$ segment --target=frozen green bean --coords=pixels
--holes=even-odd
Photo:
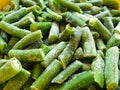
[[[32,0],[21,0],[22,5],[26,7],[28,7],[36,5],[37,3]]]

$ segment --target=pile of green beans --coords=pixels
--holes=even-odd
[[[0,12],[0,90],[120,90],[120,51],[120,10],[117,10],[119,4],[114,0],[11,0],[11,3],[5,7]]]

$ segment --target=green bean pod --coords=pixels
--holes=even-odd
[[[96,18],[91,18],[89,22],[89,25],[97,31],[105,41],[109,40],[111,36],[111,34],[109,30]]]
[[[20,90],[22,86],[23,86],[30,76],[30,72],[24,69],[22,69],[18,74],[9,80],[3,89],[4,90],[9,90],[7,89],[12,90]]]
[[[96,57],[92,63],[92,70],[94,73],[95,82],[98,83],[98,84],[102,89],[104,85],[104,61],[100,55],[99,56],[99,52],[98,52]]]
[[[120,34],[118,33],[114,33],[111,37],[107,43],[107,48],[109,48],[115,46],[119,46],[120,44]]]
[[[42,35],[41,31],[39,30],[34,32],[33,32],[25,36],[19,41],[14,45],[12,49],[23,49],[28,45],[36,41],[41,40],[43,36]]]
[[[86,72],[79,73],[75,75],[69,80],[58,87],[53,90],[79,90],[88,86],[93,83],[94,83],[94,76],[92,72],[90,71],[84,71]],[[79,84],[78,85],[78,83],[79,83]]]
[[[76,71],[81,67],[82,67],[82,63],[81,62],[76,60],[77,61],[75,61],[68,66],[67,68],[62,71],[54,78],[53,77],[52,83],[62,84],[64,81],[68,79],[68,77],[69,77]]]
[[[86,2],[93,4],[95,6],[101,6],[103,4],[103,0],[90,0]]]
[[[11,57],[15,57],[19,60],[23,62],[34,62],[43,61],[45,56],[45,55],[42,49],[31,49],[29,50],[11,50],[8,52],[8,56]]]
[[[17,11],[10,14],[9,14],[3,18],[3,20],[9,23],[13,23],[17,21],[21,18],[29,13],[26,9],[27,8],[22,8],[18,10]]]
[[[65,12],[64,14],[63,12],[63,16],[62,14],[64,21],[65,19],[67,23],[68,22],[73,25],[75,26],[79,26],[82,27],[86,25],[85,21],[77,16],[78,15],[75,15],[69,12]]]
[[[53,78],[61,71],[62,67],[61,63],[57,60],[55,59],[43,72],[37,79],[35,82],[33,82],[32,86],[31,84],[31,89],[34,90],[46,90],[49,86]]]
[[[58,56],[63,50],[66,46],[67,44],[67,43],[63,41],[59,43],[54,47],[54,48],[50,50],[48,54],[45,56],[44,61],[41,62],[41,64],[45,67],[47,67],[54,59],[58,57]]]
[[[10,60],[9,58],[9,61],[5,63],[1,68],[0,66],[0,71],[1,75],[0,73],[1,80],[0,78],[0,83],[1,85],[4,81],[5,82],[16,75],[21,71],[22,67],[20,62],[15,58],[11,58]]]
[[[68,40],[73,36],[76,29],[73,27],[72,28],[69,24],[67,25],[66,26],[64,31],[60,33],[58,40],[59,42],[62,41],[67,41]]]
[[[35,63],[33,67],[31,77],[36,80],[41,74],[44,70],[43,65],[42,67],[41,63]]]
[[[113,9],[111,10],[110,11],[112,15],[112,16],[117,17],[119,17],[120,15],[120,11],[118,10]]]
[[[68,1],[62,0],[53,0],[53,2],[54,2],[58,5],[60,5],[64,7],[66,7],[71,10],[78,12],[81,12],[81,9],[73,3]]]
[[[73,55],[79,44],[79,42],[81,38],[81,32],[82,32],[80,27],[78,25],[78,28],[77,26],[73,36],[71,38],[69,42],[65,48],[62,52],[58,57],[58,60],[60,60],[64,69],[65,69],[67,65],[70,61]]]
[[[0,24],[0,28],[5,32],[10,35],[20,38],[21,38],[30,33],[31,33],[31,32],[25,29],[21,29],[16,27],[16,26],[10,24],[4,21],[1,21]]]
[[[49,43],[53,43],[57,41],[59,36],[59,27],[58,23],[54,22],[53,21],[49,34],[48,39]]]
[[[115,90],[118,86],[118,80],[119,82],[118,73],[119,75],[118,66],[119,55],[119,51],[118,47],[114,46],[114,47],[109,48],[106,53],[105,56],[105,78],[106,88],[109,90]]]
[[[95,42],[93,38],[92,33],[91,33],[89,28],[88,27],[84,27],[83,29],[82,27],[82,44],[84,55],[83,57],[86,58],[95,58],[96,56],[96,51]]]
[[[37,3],[32,0],[21,0],[22,5],[26,7],[28,7],[36,5]]]
[[[7,47],[7,43],[5,42],[1,36],[0,34],[0,52],[1,52]]]
[[[4,17],[4,13],[0,12],[0,22]]]

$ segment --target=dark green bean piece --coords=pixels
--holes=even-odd
[[[75,60],[79,60],[83,58],[84,54],[83,50],[80,46],[79,48],[77,48],[74,54],[73,59]]]
[[[115,28],[114,27],[113,33],[119,33],[120,35],[120,20],[119,22]]]
[[[103,20],[104,22],[103,23],[108,30],[112,33],[113,33],[114,27],[114,25],[112,21],[112,17],[104,17]]]
[[[52,49],[48,48],[50,47],[45,44],[42,44],[40,48],[44,51],[45,55],[49,53],[48,52]]]
[[[41,31],[39,30],[34,32],[33,32],[25,36],[19,41],[14,45],[12,49],[23,49],[28,45],[36,41],[41,40],[43,36],[42,35]]]
[[[107,90],[115,90],[118,86],[118,80],[119,82],[118,73],[119,75],[118,67],[119,53],[119,48],[115,46],[110,48],[109,48],[106,53],[105,56],[105,81]]]
[[[60,72],[62,68],[61,64],[58,60],[54,60],[43,72],[31,86],[31,89],[34,90],[46,90],[49,86],[53,78]]]
[[[79,26],[82,27],[86,25],[85,21],[77,16],[78,15],[75,15],[70,12],[66,12],[62,14],[63,18],[67,21],[65,22],[68,22],[73,25],[75,26]]]
[[[109,48],[113,46],[119,46],[120,44],[120,34],[118,33],[114,33],[111,37],[107,43],[107,48]]]
[[[9,80],[3,89],[4,90],[9,90],[7,89],[12,90],[21,90],[19,89],[23,86],[30,76],[30,72],[24,69],[22,69],[17,75]]]
[[[58,9],[58,7],[54,4],[53,0],[48,0],[48,5],[50,9],[59,14],[62,12]]]
[[[26,7],[28,7],[36,5],[37,3],[32,0],[21,0],[22,5]]]
[[[4,52],[2,51],[7,47],[7,43],[5,42],[1,36],[0,34],[0,52]]]
[[[73,36],[76,29],[75,28],[70,26],[70,24],[67,24],[63,32],[60,33],[58,40],[59,42],[62,41],[67,41],[68,40]]]
[[[11,50],[8,52],[8,56],[11,57],[15,57],[19,60],[23,62],[34,62],[43,61],[45,56],[45,55],[42,49],[30,49],[28,50]]]
[[[103,0],[89,0],[86,2],[91,3],[95,6],[101,6],[103,4]]]
[[[99,51],[100,50],[104,52],[106,52],[107,48],[105,44],[102,39],[97,39],[96,41],[96,45]]]
[[[50,50],[49,52],[45,57],[44,61],[41,62],[41,64],[45,67],[47,67],[54,59],[58,57],[58,56],[63,50],[66,46],[67,44],[67,43],[63,41],[59,43],[52,49],[51,48],[51,52]]]
[[[33,67],[31,77],[36,80],[44,70],[44,68],[41,64],[40,61],[39,63],[35,63]]]
[[[32,31],[41,30],[43,32],[44,32],[48,31],[51,27],[52,23],[50,22],[34,22],[36,23],[32,23],[30,26],[30,30]]]
[[[21,29],[14,26],[4,21],[1,21],[0,23],[0,27],[2,30],[10,35],[20,38],[21,38],[30,33],[31,33],[31,32],[25,29]]]
[[[58,40],[59,34],[59,27],[58,23],[54,22],[53,21],[49,34],[48,39],[49,43],[54,43]]]
[[[62,20],[62,16],[60,15],[48,8],[46,8],[46,11],[52,15],[53,19],[53,20],[60,21]]]
[[[66,66],[70,61],[73,55],[79,44],[79,42],[81,38],[81,32],[82,32],[80,27],[78,25],[78,28],[77,26],[73,36],[71,38],[69,42],[65,48],[62,52],[58,57],[58,60],[60,60],[62,64],[63,68],[66,68]]]
[[[120,10],[117,10],[114,9],[110,10],[110,11],[113,17],[119,17],[120,15]]]
[[[81,9],[85,11],[90,10],[92,10],[93,5],[90,3],[83,2],[81,3],[77,3],[75,4],[81,8]]]
[[[93,83],[94,83],[94,76],[92,72],[91,71],[87,71],[85,72],[79,73],[75,75],[69,80],[58,87],[53,90],[79,90],[88,86]],[[78,83],[79,83],[79,84],[78,85]]]
[[[3,18],[3,20],[9,23],[13,23],[17,21],[21,18],[29,13],[26,8],[22,8],[18,10],[17,11],[10,14],[9,14]]]
[[[11,0],[10,4],[13,10],[17,11],[19,8],[19,6],[20,0]]]
[[[13,58],[9,59],[9,61],[3,65],[0,69],[0,73],[2,73],[0,75],[1,79],[0,80],[0,84],[1,84],[6,81],[18,74],[21,70],[22,68],[21,64],[16,58]]]
[[[84,54],[84,58],[95,58],[96,56],[96,51],[95,42],[93,38],[92,33],[91,33],[89,28],[88,27],[84,27],[83,29],[82,27],[82,45]]]
[[[98,84],[102,89],[104,85],[104,61],[100,55],[98,51],[97,54],[97,55],[95,59],[93,60],[92,65],[92,70],[94,73],[95,82],[98,83]]]
[[[102,37],[105,41],[109,40],[111,36],[111,34],[109,30],[96,18],[92,18],[91,20],[90,18],[89,25],[95,29]]]
[[[101,19],[104,17],[109,16],[111,16],[111,14],[109,10],[105,10],[107,11],[104,11],[95,15],[96,18]]]
[[[53,77],[52,83],[62,84],[64,81],[68,79],[68,77],[69,77],[76,71],[80,68],[82,67],[82,63],[81,62],[76,60],[77,61],[75,61],[68,66],[67,67],[67,68],[62,71],[54,78]]]
[[[65,0],[53,0],[53,2],[54,2],[58,5],[60,5],[69,9],[77,12],[81,12],[81,9],[73,3]]]

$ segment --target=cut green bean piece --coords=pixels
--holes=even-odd
[[[4,90],[9,90],[7,89],[12,90],[21,90],[19,89],[23,86],[30,76],[30,72],[24,69],[22,69],[18,74],[9,80],[3,89]]]
[[[104,11],[95,15],[96,18],[101,19],[107,16],[111,16],[111,14],[109,10],[105,10],[107,11]]]
[[[4,13],[0,12],[0,22],[4,17]]]
[[[44,70],[43,65],[42,67],[41,63],[35,63],[33,67],[31,77],[36,80]]]
[[[97,39],[96,41],[96,45],[98,49],[104,52],[106,52],[107,48],[105,44],[102,39]]]
[[[52,49],[48,48],[50,47],[45,44],[42,44],[40,48],[44,51],[45,55],[49,53],[48,52]]]
[[[53,0],[48,0],[48,5],[50,9],[59,14],[62,12],[58,9],[58,7],[54,4]]]
[[[10,14],[9,14],[3,18],[3,20],[9,23],[13,23],[17,21],[21,18],[29,13],[26,9],[27,8],[22,8],[18,10],[17,11]]]
[[[53,19],[53,20],[60,21],[62,20],[62,16],[60,15],[48,8],[46,8],[46,11],[52,15]]]
[[[54,22],[53,21],[49,34],[48,39],[49,43],[54,43],[58,40],[59,34],[59,27],[58,23]]]
[[[81,9],[85,11],[86,10],[87,11],[88,10],[92,10],[93,5],[90,3],[83,2],[85,3],[81,2],[83,3],[77,3],[75,4],[81,8]]]
[[[53,0],[53,2],[54,2],[58,5],[60,5],[69,9],[77,12],[81,12],[81,9],[73,3],[65,0]]]
[[[34,62],[43,61],[45,56],[45,55],[42,49],[31,49],[29,50],[11,50],[8,52],[8,56],[11,57],[15,57],[19,60],[23,62]]]
[[[118,10],[112,9],[111,11],[110,9],[112,16],[118,17],[119,15],[120,17],[120,10]]]
[[[0,52],[1,52],[7,47],[7,43],[5,42],[1,36],[0,34]]]
[[[83,58],[84,54],[83,50],[80,46],[79,48],[77,48],[74,54],[73,59],[75,60],[79,60]]]
[[[23,49],[28,45],[36,41],[41,40],[43,36],[42,35],[41,31],[39,30],[34,32],[33,32],[29,34],[24,37],[14,45],[12,49]]]
[[[62,67],[61,63],[57,60],[55,59],[43,72],[38,78],[31,86],[31,89],[34,90],[46,90],[49,86],[51,82],[52,79],[61,71]]]
[[[102,37],[105,41],[108,41],[110,39],[111,35],[110,31],[96,18],[92,18],[91,20],[90,18],[89,25],[97,31]]]
[[[35,1],[40,7],[41,9],[42,7],[42,10],[46,8],[45,1],[43,0],[32,0]]]
[[[104,61],[98,52],[96,57],[92,63],[92,70],[94,73],[95,82],[98,83],[98,84],[102,89],[104,85]]]
[[[100,37],[99,33],[95,31],[91,31],[92,33],[92,35],[94,39],[98,39]]]
[[[100,14],[101,8],[100,7],[94,6],[93,7],[91,11],[91,14],[94,15],[98,14],[99,12]]]
[[[28,7],[36,5],[37,3],[32,0],[21,0],[22,5],[26,7]]]
[[[31,33],[31,32],[25,29],[21,29],[16,27],[16,26],[10,24],[4,21],[1,21],[0,24],[0,28],[5,32],[10,35],[20,38],[21,38],[30,33]]]
[[[3,65],[0,69],[0,73],[2,73],[0,75],[1,79],[0,80],[0,84],[4,83],[5,82],[16,75],[21,71],[22,67],[20,62],[15,58],[11,58],[10,60],[9,58],[9,61]]]
[[[113,33],[119,33],[120,35],[120,20],[119,22],[115,28],[114,27]]]
[[[103,23],[110,32],[113,33],[114,27],[114,25],[112,21],[112,17],[104,17],[103,20],[104,22]]]
[[[52,21],[53,17],[50,13],[46,12],[42,12],[41,15],[43,17],[40,17],[44,19],[42,20],[40,21]]]
[[[82,27],[82,45],[84,54],[84,58],[95,58],[96,56],[96,51],[95,42],[93,38],[92,33],[91,33],[89,28],[88,27],[84,27],[83,29]]]
[[[62,15],[64,19],[64,21],[65,19],[67,23],[68,22],[73,25],[75,26],[79,26],[82,27],[86,25],[85,21],[77,16],[78,15],[75,15],[70,12],[64,12],[66,13],[62,13],[64,14]]]
[[[62,84],[64,81],[68,79],[68,77],[69,77],[76,71],[81,67],[82,67],[82,63],[81,62],[76,60],[77,61],[75,61],[68,66],[67,68],[62,71],[54,78],[53,77],[52,83]]]
[[[119,75],[118,66],[119,55],[119,51],[118,47],[114,46],[114,47],[109,48],[106,53],[105,56],[105,78],[106,88],[109,90],[115,90],[118,86],[118,80],[119,82],[118,73]]]
[[[62,41],[67,41],[68,40],[73,36],[76,29],[73,27],[72,27],[68,24],[67,24],[64,31],[60,33],[58,40],[59,42]]]
[[[88,71],[80,73],[79,73],[75,75],[69,80],[61,85],[57,88],[53,89],[56,90],[79,90],[88,86],[93,83],[94,83],[94,76],[92,72],[90,71],[86,72]],[[78,83],[79,83],[79,84],[78,85]]]
[[[107,48],[109,48],[115,46],[119,46],[120,44],[120,34],[118,33],[114,33],[111,37],[107,43]]]
[[[52,23],[50,22],[34,22],[36,23],[32,23],[30,26],[30,30],[32,31],[41,30],[43,32],[44,32],[48,31],[51,27]]]
[[[80,26],[76,27],[76,29],[74,33],[74,34],[65,48],[62,52],[58,57],[58,60],[60,60],[64,69],[65,69],[67,65],[70,61],[73,55],[79,44],[81,37],[81,32],[82,32],[80,27],[78,27]]]
[[[54,48],[49,51],[49,52],[45,57],[44,61],[41,62],[41,64],[45,67],[47,67],[54,59],[58,57],[58,56],[63,50],[66,46],[67,44],[67,43],[63,41],[59,43],[58,43]]]

